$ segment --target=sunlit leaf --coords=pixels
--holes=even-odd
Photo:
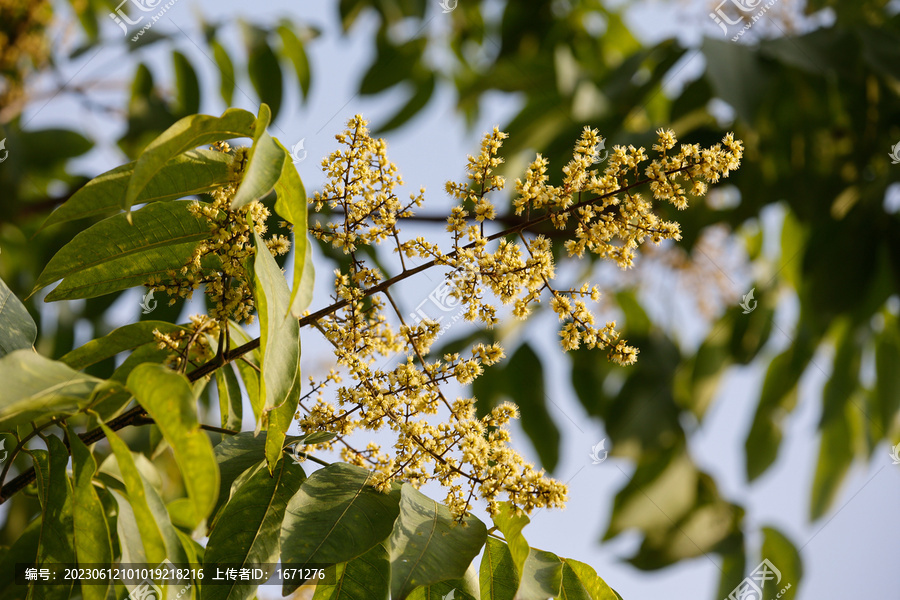
[[[200,428],[197,416],[196,398],[186,377],[161,365],[144,364],[135,368],[128,378],[127,385],[155,423],[172,449],[189,497],[194,505],[193,527],[197,526],[209,516],[215,505],[219,486],[219,475],[213,447],[206,435]]]
[[[37,335],[37,327],[24,305],[12,292],[4,281],[0,278],[0,357],[19,349],[27,349],[32,347]]]
[[[241,109],[232,108],[225,111],[221,117],[206,115],[191,115],[176,122],[148,145],[137,160],[122,203],[122,209],[129,210],[135,204],[139,203],[140,195],[148,184],[171,158],[202,145],[242,137],[252,137],[256,120],[252,113]]]
[[[273,190],[282,173],[282,168],[287,156],[282,146],[267,133],[266,128],[270,122],[271,114],[267,105],[261,104],[253,136],[253,143],[248,153],[243,178],[233,199],[231,205],[232,210],[263,198]]]

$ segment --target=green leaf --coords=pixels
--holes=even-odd
[[[836,499],[842,483],[848,473],[854,457],[854,433],[852,425],[857,408],[851,404],[843,408],[844,416],[830,419],[828,423],[822,427],[818,457],[810,500],[810,517],[814,520],[821,518],[830,508]]]
[[[707,76],[717,96],[733,107],[738,117],[747,123],[753,122],[767,88],[767,84],[770,78],[762,65],[757,52],[743,45],[727,41],[722,41],[706,38],[703,43],[702,50],[707,62]]]
[[[67,447],[55,436],[49,436],[49,453],[45,451],[34,451],[34,466],[42,512],[42,525],[37,557],[38,568],[65,563],[75,563],[75,553],[72,514],[72,490],[66,471],[69,456]],[[52,586],[34,586],[29,590],[31,598],[65,599],[69,597],[73,582],[69,580]]]
[[[230,183],[234,178],[229,169],[233,157],[226,153],[203,149],[195,149],[175,156],[166,162],[140,193],[135,204],[145,204],[159,201],[172,200],[206,192]],[[129,162],[94,178],[82,187],[64,203],[53,211],[42,225],[41,230],[59,223],[85,218],[109,215],[119,211],[136,163]]]
[[[473,565],[469,565],[464,578],[445,580],[426,586],[418,587],[407,596],[407,600],[481,600],[478,584],[478,574]]]
[[[282,169],[282,173],[275,187],[276,195],[275,212],[293,225],[294,235],[294,260],[293,287],[290,297],[290,314],[299,319],[312,300],[315,273],[307,231],[308,226],[307,213],[308,203],[304,186],[297,170],[292,161],[285,160]],[[276,140],[286,156],[288,151]]]
[[[208,565],[227,563],[234,565],[278,562],[280,553],[279,540],[285,510],[288,502],[300,488],[306,477],[301,467],[283,459],[275,467],[274,475],[270,476],[262,461],[251,475],[234,493],[224,508],[209,538],[203,562]],[[236,583],[231,585],[208,585],[203,587],[202,600],[239,599],[252,597],[256,590],[257,585],[247,584],[240,585]]]
[[[617,600],[617,595],[597,574],[595,570],[587,564],[570,559],[563,559],[561,590],[560,598],[566,600]]]
[[[42,522],[39,516],[30,522],[8,548],[4,549],[0,555],[0,598],[21,598],[21,586],[16,585],[15,580],[16,564],[25,563],[31,564],[35,563],[39,544]]]
[[[267,104],[261,104],[253,138],[253,144],[249,150],[243,178],[231,203],[231,209],[233,210],[265,197],[273,190],[282,173],[287,154],[281,145],[265,131],[270,119],[270,112]]]
[[[263,400],[263,412],[268,418],[267,438],[272,440],[266,444],[270,471],[280,455],[285,435],[295,412],[300,393],[300,346],[299,323],[289,312],[290,291],[281,270],[258,233],[254,232],[255,247],[256,251],[253,266],[253,290],[260,321],[260,352],[262,356],[259,397]]]
[[[335,585],[318,585],[312,600],[389,600],[390,588],[390,562],[389,553],[384,544],[380,543],[364,554],[348,562],[339,564],[328,568],[335,571]]]
[[[94,390],[101,380],[73,370],[63,363],[48,359],[29,349],[15,351],[0,358],[0,380],[4,392],[0,398],[0,429],[10,429],[33,420],[44,420],[53,416],[68,416],[86,405]]]
[[[896,317],[885,312],[885,323],[884,330],[877,336],[875,344],[875,367],[876,377],[875,394],[878,404],[885,434],[889,434],[896,415],[900,407],[900,361],[900,334],[898,334],[898,321]]]
[[[501,532],[508,545],[509,550],[517,575],[517,584],[522,575],[525,562],[530,553],[530,548],[522,532],[523,528],[531,521],[524,513],[518,514],[509,502],[501,502],[497,513],[492,518],[494,523]]]
[[[782,437],[782,428],[784,420],[796,404],[798,382],[811,356],[810,348],[799,338],[792,348],[775,357],[769,365],[762,388],[756,413],[745,443],[746,453],[746,466],[748,478],[751,482],[764,472],[776,460]]]
[[[29,349],[33,346],[37,333],[37,328],[34,321],[22,302],[12,292],[2,279],[0,279],[0,357],[19,349]]]
[[[562,581],[562,568],[563,564],[559,557],[552,553],[531,548],[529,555],[525,562],[522,578],[516,596],[516,600],[543,600],[557,597],[560,593]]]
[[[134,526],[141,542],[144,561],[135,560],[134,562],[147,562],[155,565],[167,557],[167,549],[160,527],[148,502],[148,493],[156,493],[149,485],[145,486],[145,481],[136,467],[134,458],[125,442],[102,421],[99,425],[105,433],[117,461],[126,492],[127,502],[133,513]],[[118,539],[136,541],[129,536],[123,536],[121,531]],[[121,513],[118,520],[121,529],[123,522]],[[124,502],[119,502],[120,513]]]
[[[556,468],[559,459],[560,433],[547,409],[542,364],[539,358],[529,344],[522,344],[509,360],[504,370],[507,384],[507,392],[520,410],[522,427],[535,447],[542,465],[550,472]]]
[[[241,22],[248,58],[247,73],[261,103],[266,104],[270,107],[273,120],[278,115],[283,98],[283,76],[277,56],[268,43],[266,31],[242,21]]]
[[[186,57],[181,52],[173,51],[172,55],[176,95],[174,101],[173,112],[178,115],[190,115],[198,112],[200,107],[200,88],[196,72]]]
[[[243,382],[252,409],[257,430],[260,428],[263,411],[263,400],[259,394],[259,374],[261,362],[261,357],[259,348],[255,348],[244,355],[234,363]],[[230,350],[250,342],[252,338],[234,321],[229,321],[230,341]]]
[[[242,416],[243,400],[237,377],[231,365],[227,365],[216,370],[215,374],[221,418],[221,424],[223,428],[239,431],[242,425]]]
[[[75,553],[79,564],[86,564],[112,566],[113,551],[109,528],[104,509],[93,483],[93,478],[97,468],[97,464],[88,448],[78,436],[69,430],[68,438],[71,448],[73,469],[73,490],[72,505]],[[84,600],[105,600],[109,585],[82,585],[81,592]]]
[[[762,558],[768,560],[781,574],[780,579],[770,580],[763,587],[763,600],[792,600],[795,596],[803,574],[802,560],[798,551],[792,542],[779,531],[771,527],[762,527],[763,541],[761,552]]]
[[[197,416],[196,401],[190,383],[185,376],[172,371],[161,365],[144,364],[135,368],[129,376],[127,384],[137,400],[152,418],[173,450],[176,462],[181,472],[187,494],[194,504],[193,528],[199,526],[211,513],[215,505],[219,486],[219,473],[213,448],[206,434],[200,428]]]
[[[251,432],[243,432],[236,435],[228,437],[214,447],[214,450],[220,473],[220,484],[215,513],[228,501],[232,484],[245,472],[254,467],[265,458],[265,447],[266,439],[262,436],[256,436]],[[304,435],[300,436],[287,436],[286,440],[288,444],[302,443],[310,436]]]
[[[382,493],[367,484],[371,475],[366,469],[343,463],[336,463],[312,473],[287,506],[280,537],[282,563],[300,567],[310,562],[319,565],[347,562],[367,552],[389,536],[399,513],[400,491],[396,483],[389,494]],[[286,584],[282,590],[285,595],[295,589],[297,585]]]
[[[231,106],[235,87],[235,72],[232,60],[226,50],[217,39],[210,40],[210,46],[213,52],[213,57],[219,71],[220,81],[220,94],[225,104]]]
[[[235,138],[252,136],[256,119],[249,111],[233,108],[226,110],[220,118],[209,115],[193,115],[180,119],[149,144],[137,160],[122,203],[122,208],[128,210],[139,201],[140,195],[144,189],[170,159],[196,147]]]
[[[514,600],[519,584],[520,576],[512,556],[506,543],[488,536],[481,562],[479,579],[481,600]]]
[[[422,110],[423,110],[433,95],[436,85],[436,79],[433,74],[429,74],[421,80],[415,82],[414,91],[408,100],[393,116],[389,118],[385,124],[378,129],[379,134],[398,128],[405,124]]]
[[[416,587],[435,583],[443,580],[463,577],[472,561],[484,545],[486,538],[486,528],[482,522],[472,515],[466,516],[461,524],[455,521],[448,508],[429,498],[408,484],[403,484],[401,492],[400,511],[390,537],[391,557],[391,598],[397,600],[403,600]]]
[[[62,356],[60,360],[76,370],[80,370],[123,352],[137,348],[146,344],[154,343],[155,339],[152,333],[154,329],[158,330],[163,333],[173,333],[179,331],[187,331],[185,327],[162,321],[151,321],[134,323],[117,328],[105,336],[92,340]]]
[[[304,100],[308,97],[311,80],[311,73],[309,61],[302,42],[296,35],[289,25],[280,25],[276,30],[282,43],[282,54],[292,62]]]
[[[128,223],[128,214],[117,214],[95,224],[77,235],[54,256],[41,274],[32,293],[60,279],[62,283],[49,294],[45,301],[94,297],[143,284],[152,275],[164,275],[167,270],[178,269],[186,263],[197,243],[209,237],[210,225],[204,218],[194,216],[188,209],[192,202],[176,201],[148,205],[133,213],[132,224]]]

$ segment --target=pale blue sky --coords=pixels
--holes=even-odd
[[[714,476],[723,494],[747,507],[748,532],[773,524],[803,548],[805,575],[799,587],[799,600],[852,597],[885,599],[897,597],[900,581],[894,558],[900,553],[900,515],[895,506],[900,493],[900,466],[892,465],[886,448],[866,464],[855,464],[831,515],[810,525],[807,507],[818,447],[816,433],[821,391],[831,360],[830,353],[820,352],[802,383],[799,406],[790,417],[779,461],[753,486],[746,485],[743,443],[756,406],[761,379],[757,367],[736,369],[728,375],[717,400],[698,433],[690,438],[690,451],[697,464]],[[364,18],[346,38],[341,37],[335,2],[292,0],[249,3],[232,0],[178,0],[156,27],[169,32],[184,32],[178,47],[201,67],[201,86],[205,90],[202,111],[217,114],[224,108],[216,92],[219,80],[213,64],[202,53],[196,12],[210,19],[240,17],[267,24],[283,16],[308,20],[323,30],[323,36],[308,47],[313,73],[312,97],[304,106],[290,78],[281,115],[271,130],[287,147],[304,138],[309,157],[298,166],[309,192],[323,180],[317,166],[320,158],[335,148],[333,136],[350,116],[359,111],[375,122],[391,114],[403,96],[395,92],[375,100],[356,97],[354,88],[371,60],[373,22]],[[552,415],[564,438],[558,478],[570,484],[570,503],[564,511],[541,511],[525,531],[531,545],[591,564],[627,600],[665,598],[673,600],[712,600],[718,583],[718,557],[701,557],[662,571],[643,573],[620,561],[637,549],[641,538],[632,532],[601,546],[598,541],[607,524],[614,495],[627,481],[633,466],[615,457],[600,465],[590,465],[589,448],[605,437],[602,424],[588,418],[566,385],[548,389]],[[425,184],[434,213],[447,204],[443,182],[462,177],[466,154],[475,152],[481,132],[504,123],[517,109],[517,99],[496,94],[488,99],[475,130],[467,131],[454,109],[452,90],[441,86],[427,109],[401,130],[388,135],[389,151],[412,191]],[[124,56],[120,50],[107,49],[72,66],[73,82],[98,82],[114,89],[94,96],[120,99],[128,86],[138,57],[151,63],[157,73],[170,71],[168,54],[154,50]],[[64,125],[110,141],[122,134],[103,115],[85,112],[76,101],[61,95],[42,106],[33,106],[25,116],[30,128]],[[649,39],[674,32],[691,41],[709,24],[677,8],[657,2],[640,6],[630,13],[629,24]],[[72,166],[93,175],[122,163],[123,158],[112,143]],[[780,300],[777,322],[789,336],[797,307],[793,297]],[[553,348],[541,353],[548,367],[558,370],[558,381],[567,379],[568,360]],[[542,318],[529,326],[525,334],[530,339],[555,339],[554,323]],[[408,298],[424,298],[437,281],[422,277],[405,288]],[[121,301],[123,323],[135,318],[139,296]],[[236,91],[234,105],[256,111],[254,99]],[[777,327],[768,351],[775,352],[789,342]],[[751,532],[749,562],[754,566],[761,539]],[[439,1],[433,0],[431,28],[442,28]],[[518,447],[530,458],[536,458],[523,434],[517,430]],[[326,280],[319,278],[316,303],[326,301]],[[702,56],[683,70],[687,75],[703,70]],[[104,36],[122,35],[111,21],[105,25]],[[236,27],[231,27],[234,37],[225,44],[236,48],[240,43]],[[664,298],[654,300],[663,307],[673,305]],[[305,359],[306,372],[318,366]],[[77,40],[65,39],[63,47],[71,47]],[[305,346],[306,357],[318,348]],[[779,220],[775,210],[770,216],[775,225]],[[265,596],[276,597],[274,587]],[[238,87],[250,90],[245,80]],[[412,311],[418,300],[406,306]]]

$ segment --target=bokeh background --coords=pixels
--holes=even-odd
[[[135,42],[107,14],[117,7],[135,18],[143,14],[128,2],[0,0],[0,136],[8,153],[0,166],[0,276],[20,298],[27,296],[44,264],[86,221],[37,230],[50,211],[91,178],[134,157],[144,145],[182,115],[269,103],[276,117],[270,131],[295,152],[298,169],[310,193],[323,182],[319,161],[337,147],[333,137],[356,112],[367,116],[412,190],[426,186],[428,202],[406,233],[439,237],[449,203],[443,182],[464,178],[465,157],[495,124],[511,134],[504,151],[509,186],[538,151],[549,157],[556,181],[583,126],[598,127],[608,151],[614,144],[651,146],[659,127],[672,127],[681,141],[711,144],[732,130],[747,146],[742,169],[685,212],[665,215],[682,223],[683,241],[646,250],[631,271],[559,258],[563,277],[594,280],[606,291],[600,307],[642,351],[637,366],[618,368],[597,351],[560,352],[554,316],[541,314],[525,325],[510,321],[488,333],[422,303],[441,281],[438,273],[407,281],[401,296],[410,313],[419,308],[451,324],[438,345],[450,349],[478,339],[501,339],[511,359],[479,380],[474,390],[483,406],[509,398],[522,407],[516,447],[571,487],[567,509],[535,513],[526,532],[531,545],[590,563],[624,598],[722,599],[765,557],[774,563],[792,589],[782,598],[897,597],[900,547],[900,465],[892,463],[891,448],[900,442],[900,155],[900,65],[900,3],[875,0],[670,1],[343,0],[339,2],[178,0]],[[140,314],[141,289],[95,299],[45,304],[40,293],[26,303],[39,325],[38,351],[54,359],[95,337],[142,318],[182,320],[204,308],[200,299]],[[0,544],[11,545],[39,507],[23,495],[0,507]],[[304,337],[304,374],[329,368],[327,347]],[[318,273],[330,273],[330,252],[316,248]],[[319,277],[314,305],[328,301],[327,278]],[[596,465],[589,454],[601,440],[609,458]],[[124,357],[91,370],[107,378]],[[211,385],[208,414],[214,423],[217,403]],[[134,444],[150,444],[146,432],[134,431]],[[387,269],[396,268],[394,256],[379,256]]]

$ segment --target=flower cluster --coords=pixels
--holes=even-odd
[[[167,350],[171,352],[164,364],[174,370],[183,371],[188,363],[195,366],[210,359],[214,354],[210,340],[218,337],[220,332],[219,322],[204,315],[190,315],[190,325],[171,333],[163,333],[156,329],[152,331],[157,347],[161,350]]]
[[[245,264],[254,251],[252,238],[254,229],[262,237],[267,231],[266,221],[270,215],[269,209],[256,200],[235,210],[230,207],[237,188],[236,183],[212,190],[210,203],[193,202],[189,209],[194,216],[209,221],[211,228],[208,237],[197,245],[187,263],[178,271],[168,270],[165,277],[152,276],[146,285],[152,289],[166,292],[171,298],[168,304],[173,305],[178,297],[191,298],[194,290],[202,285],[211,304],[209,315],[220,322],[231,318],[239,321],[252,322],[254,306],[249,280],[245,273]],[[288,253],[291,242],[283,235],[274,235],[264,241],[273,255]],[[237,148],[231,169],[240,169],[246,148]],[[223,152],[231,151],[227,143],[217,143],[213,148]]]
[[[313,235],[350,255],[348,265],[334,272],[334,310],[312,322],[333,346],[336,358],[349,380],[346,384],[332,373],[301,399],[298,420],[305,431],[329,431],[338,435],[328,446],[340,445],[345,460],[375,469],[374,484],[387,490],[393,477],[418,485],[435,480],[448,489],[447,504],[455,516],[463,516],[476,496],[486,501],[492,513],[503,496],[524,511],[565,503],[566,487],[535,468],[509,447],[508,421],[517,417],[516,406],[504,403],[478,418],[474,398],[447,399],[441,385],[451,380],[466,386],[505,355],[499,344],[474,346],[469,357],[451,353],[436,359],[428,353],[441,327],[431,320],[409,325],[391,293],[391,284],[431,267],[451,267],[446,281],[468,320],[491,326],[498,322],[498,303],[510,305],[513,315],[524,320],[544,297],[561,321],[562,348],[606,348],[611,360],[623,365],[635,363],[638,351],[620,338],[613,321],[598,327],[586,301],[598,301],[599,290],[587,284],[571,289],[557,288],[551,239],[527,232],[545,221],[571,238],[564,245],[573,257],[588,252],[614,260],[623,269],[631,265],[636,249],[646,240],[679,239],[678,223],[662,221],[653,211],[653,204],[633,189],[648,184],[654,200],[664,200],[684,209],[688,194],[698,195],[739,165],[742,148],[729,134],[721,144],[708,149],[683,144],[677,153],[672,131],[659,131],[658,158],[649,163],[644,148],[615,146],[603,173],[592,170],[600,138],[596,131],[586,128],[563,172],[562,185],[549,185],[547,161],[539,155],[516,185],[515,216],[501,217],[490,195],[505,188],[505,180],[494,172],[504,161],[498,154],[506,134],[496,129],[484,137],[479,155],[468,157],[468,182],[449,182],[445,190],[458,201],[446,223],[452,241],[446,249],[422,236],[401,242],[398,223],[422,203],[423,190],[400,203],[394,191],[402,183],[395,166],[387,159],[384,141],[370,138],[363,117],[355,116],[337,139],[343,147],[322,162],[328,182],[310,201],[316,210],[330,209],[330,219],[310,226]],[[358,248],[391,240],[402,264],[400,273],[389,279],[357,257]],[[373,444],[356,450],[346,438],[357,429],[375,431],[390,428],[397,439],[390,453]],[[378,358],[402,354],[406,358],[393,368],[375,367]],[[320,391],[329,382],[337,386],[330,402]],[[408,269],[406,259],[424,259],[427,263]]]

